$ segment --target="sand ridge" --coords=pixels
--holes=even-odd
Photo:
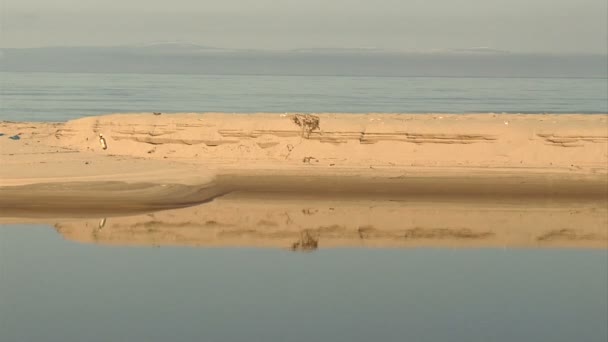
[[[68,122],[54,132],[58,145],[71,149],[100,151],[95,138],[97,133],[104,133],[110,146],[106,153],[134,156],[150,159],[184,160],[191,162],[244,165],[249,164],[309,164],[315,166],[367,166],[503,167],[580,170],[587,172],[606,172],[608,133],[608,115],[571,115],[463,114],[265,114],[222,114],[207,113],[159,115],[142,114],[114,115],[85,118]]]

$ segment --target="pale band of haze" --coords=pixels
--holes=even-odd
[[[323,48],[372,48],[413,51],[421,51],[483,47],[522,53],[558,53],[607,54],[608,1],[604,0],[380,0],[373,1],[363,0],[184,0],[162,1],[134,0],[125,1],[103,0],[2,0],[0,18],[0,48],[15,48],[54,46],[105,46],[143,43],[161,41],[185,41],[225,48],[266,49]]]

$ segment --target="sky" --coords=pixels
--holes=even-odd
[[[0,0],[0,47],[83,46],[102,46],[174,41],[183,41],[216,47],[278,50],[300,48],[374,48],[411,51],[424,51],[483,47],[525,53],[563,53],[608,54],[608,1],[604,0],[257,0],[6,0]]]

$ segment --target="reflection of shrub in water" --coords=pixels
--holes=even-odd
[[[291,251],[298,251],[309,252],[318,249],[318,238],[316,238],[308,231],[306,230],[301,232],[299,241],[294,242],[291,247]]]
[[[403,237],[406,239],[482,239],[489,238],[495,234],[492,232],[476,232],[466,228],[426,228],[418,228],[407,229]]]

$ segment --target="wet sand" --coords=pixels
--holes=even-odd
[[[608,188],[608,115],[423,114],[202,114],[156,115],[145,113],[84,118],[64,123],[1,122],[0,129],[0,223],[41,222],[55,225],[61,234],[73,240],[116,244],[230,246],[267,246],[302,249],[308,244],[323,246],[518,246],[606,247]],[[282,212],[301,221],[273,220]],[[107,149],[100,147],[99,133],[105,137]],[[103,217],[107,223],[102,230],[96,228]]]

